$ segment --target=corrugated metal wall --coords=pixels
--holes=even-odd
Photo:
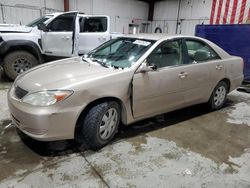
[[[10,0],[8,1],[4,0],[0,0],[0,22],[3,23],[9,23],[20,24],[24,25],[41,16],[48,13],[54,12],[63,11],[63,0],[22,0],[16,1]]]
[[[178,27],[177,33],[193,35],[194,33],[195,25],[205,23],[203,24],[209,23],[210,11],[211,11],[212,1],[210,0],[181,0],[180,9],[179,20],[180,24]],[[178,0],[168,0],[164,1],[156,2],[154,16],[153,28],[158,27],[162,28],[163,32],[169,33],[171,34],[175,34],[176,30],[177,20],[178,4]]]
[[[128,33],[129,29],[129,25],[134,19],[141,27],[143,26],[148,27],[148,32],[154,32],[157,27],[160,27],[163,32],[172,34],[176,33],[178,3],[178,0],[168,0],[157,2],[155,5],[154,18],[154,22],[147,22],[148,10],[148,4],[144,2],[136,0],[70,0],[70,10],[76,10],[84,12],[87,14],[105,14],[111,16],[111,30],[123,33]],[[46,13],[59,11],[63,11],[64,7],[63,0],[0,0],[0,23],[7,23],[26,24]],[[181,0],[180,13],[180,24],[178,28],[178,33],[185,34],[194,34],[195,24],[208,23],[209,19],[212,0]]]
[[[70,0],[70,10],[76,10],[84,12],[87,14],[103,14],[111,16],[111,30],[123,33],[128,33],[129,28],[128,27],[132,20],[136,20],[140,23],[144,22],[147,18],[148,10],[148,4],[144,2],[135,0]],[[19,1],[11,0],[0,0],[0,23],[7,23],[22,24],[24,25],[37,18],[47,13],[51,12],[64,11],[64,4],[63,0],[17,0]]]

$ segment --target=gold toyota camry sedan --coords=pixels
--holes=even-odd
[[[188,36],[180,36],[157,34],[140,34],[121,37],[107,42],[82,57],[69,58],[38,66],[20,75],[15,81],[8,93],[8,103],[12,119],[17,128],[27,135],[37,140],[48,141],[77,138],[79,140],[84,140],[93,150],[104,146],[112,139],[121,123],[128,125],[134,122],[160,114],[200,103],[207,103],[213,111],[219,109],[225,104],[227,94],[239,86],[243,79],[243,60],[238,57],[232,56],[210,41],[200,38]]]

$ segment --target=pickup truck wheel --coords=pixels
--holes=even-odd
[[[222,81],[218,83],[218,84],[215,88],[211,96],[209,101],[209,105],[212,110],[216,110],[221,109],[224,105],[226,101],[228,89],[228,86],[226,82]]]
[[[39,64],[39,63],[35,56],[34,57],[31,53],[24,51],[13,51],[5,56],[4,61],[3,67],[6,74],[10,79],[14,80],[18,75],[27,70]]]
[[[83,124],[82,133],[87,143],[90,148],[95,150],[100,148],[104,146],[111,141],[117,131],[120,121],[120,110],[119,106],[117,102],[112,101],[110,102],[104,102],[97,105],[90,109],[85,118]]]

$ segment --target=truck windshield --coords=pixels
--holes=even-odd
[[[87,55],[87,57],[107,67],[122,68],[128,68],[132,66],[151,46],[156,42],[152,40],[147,40],[135,38],[127,38],[123,37],[125,38],[120,38],[112,40],[109,41],[98,47],[92,51]]]
[[[48,15],[41,17],[34,20],[25,26],[34,27],[40,24],[41,23],[45,22],[47,20],[53,16],[51,15]]]

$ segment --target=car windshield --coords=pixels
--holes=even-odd
[[[51,15],[48,15],[41,17],[34,20],[25,26],[34,27],[40,24],[41,23],[43,23],[47,20],[53,16]]]
[[[93,61],[97,62],[106,67],[123,68],[128,68],[132,66],[151,46],[156,42],[152,40],[147,40],[135,38],[127,38],[123,37],[125,38],[120,38],[108,41],[102,45],[90,52],[87,56],[89,58]]]

